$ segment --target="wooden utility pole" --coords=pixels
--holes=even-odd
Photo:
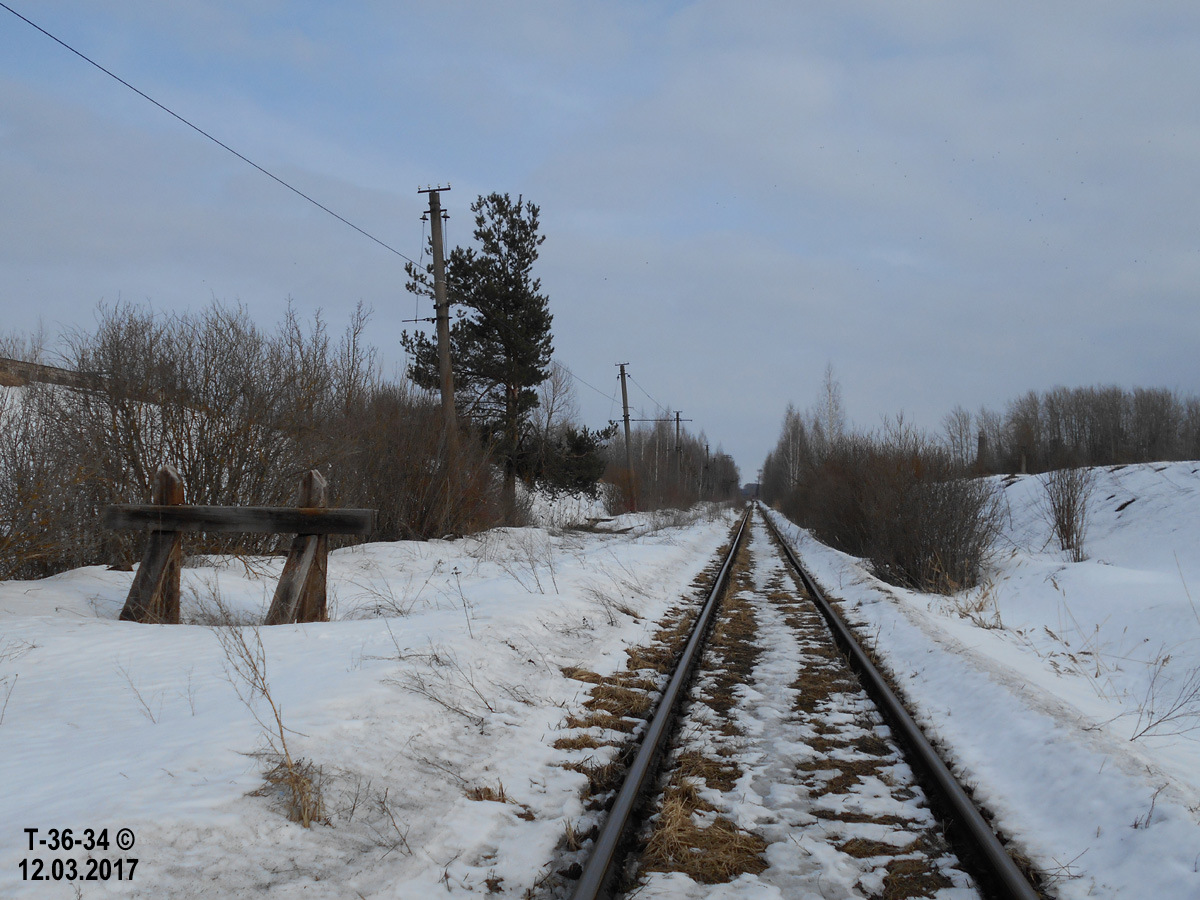
[[[630,418],[626,378],[626,367],[628,363],[619,363],[623,408],[623,415],[625,439],[625,445],[626,465],[630,486],[631,501],[633,505],[633,511],[637,511],[636,492],[634,488],[634,474],[632,464]]]
[[[681,421],[693,421],[691,420],[681,420],[681,411],[676,410],[674,414],[675,426],[675,441],[676,469],[677,481],[682,482],[682,455],[681,432]]]
[[[447,186],[435,188],[428,187],[417,192],[429,194],[429,213],[433,259],[436,329],[438,352],[442,412],[449,447],[457,448],[457,428],[452,367],[451,363],[449,321],[442,225],[443,215],[440,202],[440,191],[451,189]]]

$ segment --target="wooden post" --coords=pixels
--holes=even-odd
[[[102,515],[106,528],[117,530],[135,529],[150,531],[148,545],[120,618],[125,621],[179,623],[181,536],[183,532],[224,533],[228,532],[287,533],[295,535],[267,616],[266,625],[327,620],[327,573],[328,535],[332,533],[368,535],[376,529],[377,511],[369,509],[328,509],[327,481],[315,469],[302,476],[295,507],[204,507],[183,505],[183,485],[177,471],[168,464],[157,472],[152,505],[107,506]]]
[[[266,625],[324,621],[327,617],[327,594],[326,590],[328,543],[328,534],[297,534],[293,541],[266,618]],[[298,493],[297,506],[307,509],[325,508],[327,504],[327,482],[317,470],[311,470],[302,477]]]
[[[176,530],[155,530],[150,531],[147,547],[119,618],[125,621],[148,623],[178,624],[180,620],[181,533]],[[151,502],[160,506],[181,506],[184,498],[183,483],[178,471],[168,464],[161,467],[155,476]]]

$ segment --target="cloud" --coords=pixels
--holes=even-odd
[[[559,353],[574,371],[600,387],[613,387],[614,363],[625,360],[662,401],[683,409],[750,472],[770,447],[787,401],[808,405],[828,360],[840,374],[850,415],[869,426],[902,408],[932,427],[954,403],[973,408],[1057,383],[1136,382],[1194,389],[1200,195],[1200,11],[1189,4],[868,2],[817,6],[782,2],[361,4],[352,6],[217,3],[185,8],[133,0],[104,7],[74,2],[55,7],[53,20],[231,144],[413,256],[420,251],[418,183],[449,180],[450,242],[467,239],[469,201],[493,189],[523,194],[543,206],[542,277],[552,300]],[[300,305],[336,311],[362,297],[378,309],[375,332],[388,354],[412,309],[399,261],[192,134],[121,88],[0,31],[1,297],[10,321],[22,326],[37,309],[84,321],[97,296],[150,297],[165,305],[240,298],[271,314],[290,293]],[[613,401],[593,394],[584,416],[606,418]]]

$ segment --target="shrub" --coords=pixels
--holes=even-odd
[[[1047,474],[1044,481],[1044,511],[1061,549],[1069,553],[1072,560],[1078,562],[1085,559],[1084,544],[1087,529],[1088,503],[1094,484],[1095,478],[1093,470],[1081,467],[1055,469]]]
[[[79,375],[73,388],[38,383],[0,390],[0,579],[38,577],[89,563],[132,564],[139,551],[134,534],[103,531],[99,513],[106,504],[147,502],[156,469],[168,461],[182,473],[188,504],[290,506],[299,474],[319,468],[330,483],[332,505],[378,508],[379,528],[372,539],[420,538],[478,530],[500,522],[495,468],[479,441],[463,440],[454,466],[448,464],[440,417],[431,398],[409,386],[381,382],[372,351],[362,342],[368,316],[360,306],[340,340],[331,338],[319,315],[306,325],[290,309],[274,331],[266,331],[253,324],[244,308],[213,305],[198,313],[161,315],[140,306],[100,307],[95,331],[76,331],[65,338],[66,374]],[[271,552],[280,540],[275,535],[188,535],[188,553]],[[0,350],[35,358],[37,351],[0,341]]]
[[[796,522],[812,529],[819,539],[843,551],[868,559],[878,576],[891,582],[917,589],[949,593],[974,585],[998,530],[1000,513],[996,495],[989,482],[968,478],[931,439],[898,420],[876,435],[845,435],[822,456],[797,469],[795,482],[781,493],[777,489],[768,499]]]

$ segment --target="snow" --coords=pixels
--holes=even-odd
[[[92,567],[37,581],[0,583],[0,703],[8,697],[0,727],[0,856],[0,897],[57,897],[168,896],[410,897],[488,890],[488,882],[518,896],[542,873],[570,821],[580,818],[583,775],[561,767],[571,754],[551,746],[587,688],[559,671],[569,664],[609,673],[623,663],[625,646],[644,641],[655,620],[683,597],[729,531],[730,515],[709,509],[670,525],[646,515],[621,522],[622,534],[504,528],[452,542],[372,544],[333,552],[328,567],[333,622],[243,630],[250,644],[261,636],[271,697],[281,710],[290,754],[322,767],[328,823],[306,829],[285,819],[277,796],[262,794],[266,736],[254,713],[270,725],[271,713],[259,700],[253,711],[242,702],[214,626],[144,626],[116,621],[133,575]],[[86,860],[85,851],[28,851],[24,829],[131,830],[138,840],[130,853],[93,851],[92,856],[139,858],[133,882],[33,883],[21,881],[21,859]],[[183,573],[184,621],[210,622],[219,601],[233,621],[262,616],[278,576],[278,559],[196,559]],[[478,788],[503,789],[506,802],[471,800],[467,793]]]
[[[837,690],[814,711],[802,711],[797,705],[799,680],[824,665],[845,666],[835,654],[829,664],[811,650],[814,643],[826,647],[827,630],[814,606],[798,601],[786,608],[777,598],[791,579],[786,563],[773,545],[765,524],[754,518],[748,549],[753,581],[735,592],[752,612],[756,625],[758,655],[748,681],[733,689],[738,700],[729,713],[737,735],[729,738],[718,715],[701,701],[690,704],[681,727],[680,750],[728,760],[742,770],[735,786],[728,793],[702,786],[700,796],[723,816],[766,840],[766,870],[756,874],[743,873],[728,884],[702,884],[678,873],[649,872],[636,896],[661,900],[712,900],[716,898],[803,898],[883,896],[886,860],[857,857],[840,849],[847,841],[864,840],[895,846],[895,855],[923,860],[922,845],[939,846],[936,868],[948,881],[935,895],[940,900],[976,900],[980,896],[939,839],[939,828],[909,767],[894,748],[864,755],[851,745],[866,738],[890,744],[890,732],[863,690]],[[835,770],[827,764],[834,757],[852,762],[875,761],[875,768],[860,767],[852,785],[829,791],[825,786]],[[709,650],[690,696],[719,695],[720,689],[713,675],[725,667]],[[840,746],[833,750],[814,750],[815,738],[830,744],[831,736]]]
[[[1043,478],[1031,476],[999,480],[1010,515],[983,585],[948,599],[887,586],[870,575],[864,563],[822,545],[776,515],[814,575],[883,660],[932,739],[946,749],[955,769],[1014,844],[1048,875],[1058,897],[1191,898],[1200,896],[1200,696],[1200,675],[1200,463],[1186,462],[1097,469],[1083,562],[1073,563],[1056,545],[1042,508]]]
[[[527,493],[527,499],[531,524],[546,528],[563,528],[586,523],[590,520],[602,519],[608,517],[608,504],[603,494],[598,492],[594,497],[586,492],[572,493],[559,492],[555,494],[540,490]],[[607,487],[601,484],[602,489]]]
[[[707,510],[689,514],[628,515],[597,523],[598,532],[505,528],[450,542],[371,544],[334,552],[330,559],[331,623],[261,628],[271,693],[282,712],[290,752],[321,767],[329,822],[306,829],[286,819],[276,796],[262,796],[265,732],[239,698],[211,620],[218,597],[235,619],[262,616],[279,573],[278,559],[195,559],[184,572],[184,626],[143,626],[116,621],[133,575],[92,567],[37,581],[0,583],[0,896],[54,898],[245,896],[413,897],[499,890],[518,897],[544,873],[568,824],[588,821],[579,798],[586,777],[562,766],[582,752],[553,749],[567,715],[579,709],[589,686],[562,676],[562,665],[612,673],[680,597],[728,535],[730,517]],[[814,574],[881,657],[925,727],[1013,844],[1047,874],[1059,898],[1200,898],[1200,703],[1187,702],[1200,660],[1200,463],[1173,463],[1098,470],[1084,562],[1073,563],[1053,542],[1039,505],[1040,477],[999,480],[1010,515],[982,586],[951,598],[921,594],[882,584],[857,560],[823,546],[795,526],[784,526]],[[28,852],[23,828],[133,829],[136,848],[91,855],[140,859],[132,882],[30,883],[21,881],[21,859],[85,859],[84,850]],[[745,787],[748,807],[765,829],[788,801],[787,785],[771,793],[765,756]],[[780,889],[745,876],[709,896],[780,897]],[[687,895],[680,875],[656,879],[655,895]],[[471,800],[472,789],[503,787],[506,801]],[[769,720],[771,688],[762,684],[758,721]],[[783,670],[792,664],[780,651],[764,661]]]

